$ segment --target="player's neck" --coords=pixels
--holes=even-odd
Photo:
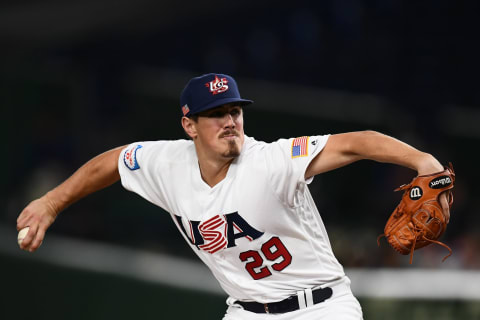
[[[199,165],[201,176],[205,183],[206,183],[213,188],[217,184],[223,180],[226,176],[231,163],[232,163],[233,159],[226,159],[223,161],[219,161],[204,159],[199,159]]]

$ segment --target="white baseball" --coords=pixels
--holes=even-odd
[[[21,229],[18,234],[17,241],[18,239],[18,243],[20,246],[22,242],[24,238],[25,238],[28,233],[29,229],[29,227],[24,227],[26,228]]]

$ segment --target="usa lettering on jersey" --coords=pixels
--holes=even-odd
[[[227,223],[225,217],[220,215],[217,215],[199,225],[199,231],[203,238],[205,243],[198,247],[212,254],[220,250],[225,248],[227,245],[227,240],[226,236],[227,228]]]
[[[175,215],[176,220],[180,228],[190,241],[190,243],[200,249],[212,254],[224,249],[236,246],[236,240],[240,238],[245,238],[252,241],[262,236],[265,233],[259,231],[252,226],[238,214],[238,211],[223,215],[217,215],[203,222],[199,221],[189,220],[190,232],[187,233],[182,222],[182,217]]]

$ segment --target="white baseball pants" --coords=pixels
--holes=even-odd
[[[363,318],[361,307],[358,301],[351,292],[349,281],[345,281],[332,287],[333,292],[331,297],[325,301],[308,307],[291,312],[280,314],[260,314],[247,311],[237,304],[231,304],[227,310],[223,320],[336,320],[340,319],[345,320],[362,320]]]

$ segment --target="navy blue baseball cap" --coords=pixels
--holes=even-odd
[[[214,108],[228,103],[237,102],[243,106],[253,103],[253,101],[244,99],[241,98],[236,81],[231,76],[223,74],[209,73],[194,78],[189,81],[183,90],[180,97],[180,103],[183,116],[190,116],[206,110]]]

